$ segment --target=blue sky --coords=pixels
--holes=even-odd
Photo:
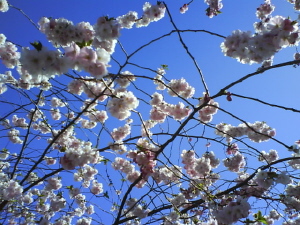
[[[214,18],[210,19],[205,16],[205,10],[208,6],[201,1],[194,1],[189,10],[183,15],[179,13],[179,9],[186,1],[179,0],[166,2],[178,29],[189,29],[206,30],[226,36],[236,29],[253,32],[253,23],[257,21],[255,14],[256,8],[264,2],[260,0],[245,1],[237,0],[224,1],[224,7],[221,14]],[[111,17],[115,17],[125,14],[130,10],[136,11],[141,15],[144,1],[138,0],[134,1],[126,0],[99,1],[93,0],[87,1],[71,0],[61,1],[57,0],[47,1],[32,0],[24,1],[10,0],[10,4],[21,9],[37,24],[38,20],[43,16],[57,18],[63,17],[76,23],[84,21],[94,24],[98,17],[107,15]],[[222,38],[203,33],[185,32],[182,36],[190,51],[196,59],[203,73],[211,94],[216,94],[221,88],[247,74],[256,71],[259,65],[246,65],[238,63],[235,59],[224,56],[220,48]],[[290,66],[282,68],[270,70],[251,78],[229,90],[230,92],[245,96],[249,96],[271,103],[293,108],[299,108],[299,69]],[[202,97],[203,88],[198,72],[178,40],[178,36],[174,33],[170,36],[162,39],[143,49],[133,56],[130,62],[155,70],[162,64],[168,65],[167,78],[174,79],[184,77],[196,90],[195,97]],[[280,109],[271,108],[255,102],[234,97],[232,102],[227,102],[226,96],[216,99],[222,108],[251,123],[258,121],[266,121],[268,125],[275,128],[277,132],[276,138],[288,145],[292,145],[296,140],[300,139],[299,132],[300,118],[298,114]],[[43,35],[17,10],[11,7],[8,12],[0,14],[0,33],[4,33],[9,41],[28,48],[30,42],[41,41],[43,45],[52,48]],[[123,30],[119,39],[126,51],[130,54],[142,45],[174,29],[167,16],[160,21],[152,23],[146,28]],[[272,1],[276,8],[272,15],[280,15],[297,19],[297,15],[288,1],[276,0]],[[189,145],[179,139],[165,151],[175,163],[180,161],[180,153],[182,149],[190,149]],[[289,151],[273,141],[259,144],[250,144],[261,150],[277,149],[281,157],[290,155]],[[275,55],[274,64],[293,60],[293,54],[297,51],[296,47],[290,47]],[[237,126],[241,122],[219,111],[214,117],[212,124],[224,122]],[[154,73],[129,65],[123,70],[128,70],[135,74],[154,77]],[[136,84],[151,95],[156,91],[154,86],[149,82],[138,80]],[[192,144],[200,155],[206,151],[205,145],[207,141],[202,139]],[[219,157],[226,158],[225,151],[219,145],[213,143],[209,150],[213,150]],[[10,101],[21,101],[21,96],[13,95],[8,91],[1,98]],[[123,63],[125,58],[118,46],[113,56],[118,62]],[[149,106],[141,104],[138,109],[143,115],[143,119],[148,119]],[[110,129],[125,124],[113,119],[107,125]],[[105,134],[100,140],[100,147],[106,146],[109,137]],[[108,69],[112,73],[116,73],[119,69],[116,63],[111,61],[112,67]],[[201,124],[192,132],[199,135],[204,130]],[[169,127],[172,132],[178,127],[179,123],[170,123]],[[206,129],[204,134],[214,138],[213,130]],[[179,102],[174,98],[168,97],[165,92],[166,99],[173,104]],[[116,180],[115,187],[120,190],[122,184]],[[18,146],[9,144],[0,147],[18,148]],[[88,134],[80,134],[84,138],[95,138]],[[0,65],[0,74],[7,70]],[[108,153],[106,157],[113,159],[114,155]],[[105,174],[102,182],[109,180]],[[112,170],[109,165],[101,168]],[[66,81],[62,75],[58,81]],[[142,96],[146,102],[150,99],[146,96]],[[262,164],[251,164],[252,168]],[[198,104],[197,100],[192,100],[193,104]],[[106,205],[104,209],[109,210],[110,206]],[[18,77],[17,73],[13,71],[14,77]],[[36,93],[37,89],[33,89],[32,94]],[[165,131],[168,126],[161,126]],[[139,131],[140,127],[136,127],[135,132]],[[102,222],[106,223],[106,219],[102,218]],[[194,123],[187,126],[192,127]],[[110,196],[114,195],[112,190]],[[135,90],[131,85],[130,89]]]

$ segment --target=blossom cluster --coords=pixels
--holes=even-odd
[[[118,128],[114,128],[112,132],[111,133],[113,139],[118,142],[119,141],[123,140],[128,135],[131,133],[131,127],[127,124],[126,124],[123,126]]]
[[[1,180],[0,185],[1,189],[0,190],[0,199],[3,200],[8,200],[17,199],[22,196],[23,188],[17,181],[13,180],[9,180],[9,179],[5,173],[1,172],[0,173]]]
[[[8,0],[0,0],[0,12],[7,12],[9,8],[7,1]]]
[[[114,162],[110,165],[116,170],[118,170],[126,174],[126,179],[132,183],[134,182],[140,177],[141,173],[135,169],[134,165],[129,161],[120,157],[116,157]],[[147,180],[142,179],[136,186],[136,187],[141,188],[143,187],[146,181]]]
[[[239,172],[241,168],[243,168],[246,164],[245,158],[244,157],[240,152],[236,152],[233,156],[229,158],[223,159],[224,166],[228,168],[229,171],[235,172]]]
[[[27,48],[22,48],[22,53],[20,59],[21,67],[19,70],[22,79],[27,82],[34,83],[40,83],[56,75],[59,75],[68,71],[69,67],[69,59],[62,56],[61,52],[57,50],[49,50],[45,47],[41,47],[43,48],[39,50],[35,49],[31,50]]]
[[[122,74],[118,76],[115,81],[123,88],[125,88],[129,86],[131,82],[135,81],[136,79],[134,75],[130,72],[129,71],[125,71],[120,73]]]
[[[81,22],[75,25],[74,26],[73,22],[63,18],[56,19],[43,17],[39,20],[40,31],[45,34],[48,40],[55,46],[63,46],[61,47],[67,46],[73,42],[83,42],[83,41],[87,42],[93,39],[95,34],[95,32],[92,26],[87,22]]]
[[[212,169],[217,168],[219,165],[219,159],[216,158],[213,152],[204,153],[201,158],[196,158],[195,153],[193,150],[188,150],[190,151],[183,150],[181,155],[182,161],[182,162],[185,166],[184,165],[184,169],[186,169],[188,175],[195,179],[198,178],[203,178],[209,175]]]
[[[171,167],[165,166],[160,167],[155,169],[153,173],[151,175],[152,177],[158,184],[162,182],[167,185],[172,184],[170,183],[180,184],[180,178],[182,178],[182,171],[181,167],[175,165]]]
[[[269,153],[264,152],[266,151],[261,151],[261,155],[259,157],[259,161],[265,161],[269,163],[270,163],[279,159],[279,158],[278,154],[276,150],[270,150]]]
[[[109,111],[111,115],[121,120],[127,119],[131,114],[131,110],[132,110],[138,107],[139,103],[138,99],[137,99],[131,91],[127,91],[127,90],[123,88],[119,88],[115,90],[114,89],[113,95],[115,95],[111,98],[110,98],[107,104],[108,111]]]
[[[88,187],[90,186],[90,181],[93,180],[93,186],[100,186],[95,183],[94,176],[98,174],[98,170],[93,167],[92,167],[89,165],[85,164],[84,166],[78,169],[76,173],[74,173],[74,180],[77,181],[82,181],[82,185],[87,188]]]
[[[0,94],[3,94],[6,90],[7,92],[7,88],[6,84],[16,84],[17,82],[16,80],[12,75],[11,71],[7,71],[7,72],[4,73],[6,74],[0,74]]]
[[[238,221],[239,219],[248,217],[251,207],[246,198],[237,197],[236,199],[228,199],[229,203],[223,207],[217,206],[213,211],[214,216],[219,223],[222,224],[231,224]]]
[[[285,190],[286,194],[284,198],[283,202],[287,207],[289,209],[296,209],[294,210],[299,211],[300,209],[300,200],[299,191],[300,187],[299,183],[297,184],[288,184]]]
[[[176,105],[170,104],[164,101],[162,95],[156,92],[152,95],[152,99],[149,103],[153,106],[150,112],[150,119],[156,122],[163,123],[165,120],[167,116],[171,116],[176,120],[181,120],[188,116],[191,111],[191,109],[183,104],[184,103],[180,102]]]
[[[227,142],[229,143],[235,138],[240,137],[245,135],[248,136],[249,140],[259,143],[264,141],[268,141],[270,138],[274,137],[276,133],[274,128],[273,129],[264,122],[261,122],[257,121],[253,124],[249,123],[245,124],[246,123],[240,124],[236,127],[233,126],[229,124],[221,123],[217,125],[216,124],[216,128],[215,133],[220,136],[225,137],[226,137]]]
[[[298,0],[289,0],[287,1],[293,4],[294,4],[294,9],[298,11],[300,10],[300,1]]]
[[[217,101],[216,103],[213,99],[208,100],[208,102],[206,98],[206,94],[205,97],[201,98],[200,101],[200,105],[204,104],[207,101],[207,105],[200,109],[199,112],[199,119],[204,123],[208,123],[212,121],[213,117],[213,115],[217,113],[219,105]]]
[[[262,21],[254,24],[255,30],[255,34],[253,35],[249,32],[244,32],[240,30],[236,30],[232,32],[232,35],[228,36],[225,40],[221,45],[222,52],[227,56],[235,58],[240,62],[245,64],[260,63],[264,61],[272,58],[276,52],[291,45],[297,45],[300,40],[299,34],[298,23],[287,18],[280,16],[275,16],[273,17],[269,17],[262,19]]]
[[[168,94],[169,94],[172,96],[176,96],[178,95],[184,98],[189,98],[193,97],[193,96],[195,92],[195,88],[194,88],[188,84],[184,78],[180,78],[182,79],[173,79],[169,82],[168,86],[169,86],[168,90]]]
[[[137,199],[133,198],[130,198],[126,203],[127,207],[128,208],[124,210],[126,214],[126,217],[136,216],[141,219],[146,217],[150,211],[150,209],[145,209],[145,207],[140,204],[138,204]]]
[[[97,48],[95,51],[92,47],[88,46],[87,46],[80,48],[76,43],[72,42],[69,46],[64,48],[65,52],[65,55],[71,62],[70,68],[73,68],[80,71],[80,70],[84,70],[89,73],[94,77],[98,79],[104,77],[102,76],[107,75],[108,71],[107,72],[108,63],[110,60],[110,55],[106,50],[102,48]]]
[[[127,157],[132,159],[135,163],[137,163],[140,168],[141,174],[143,178],[143,179],[147,180],[149,176],[150,175],[154,173],[154,168],[156,165],[156,159],[155,161],[156,156],[156,152],[158,149],[148,142],[147,139],[139,139],[137,143],[137,146],[138,150],[128,152]]]
[[[113,95],[110,89],[112,85],[112,84],[108,79],[107,81],[101,80],[96,80],[91,77],[87,77],[85,78],[75,79],[71,81],[68,85],[68,91],[71,93],[75,94],[80,95],[84,92],[86,94],[88,98],[92,98],[93,99],[98,96],[97,100],[101,102],[103,102],[109,95]]]
[[[206,9],[206,15],[210,17],[211,18],[215,16],[216,16],[221,13],[220,11],[223,7],[222,0],[205,0],[205,3],[210,6]]]
[[[270,188],[275,183],[280,183],[286,185],[290,184],[292,181],[292,179],[285,173],[287,172],[283,172],[279,174],[278,174],[274,172],[269,172],[261,170],[259,170],[256,175],[254,179],[254,182],[260,187],[266,190]]]
[[[269,0],[265,0],[265,3],[260,5],[257,9],[256,14],[257,17],[262,20],[263,19],[265,18],[273,12],[275,8],[272,4],[271,6],[271,1]]]
[[[150,25],[148,24],[154,21],[157,21],[164,17],[165,11],[166,10],[165,6],[162,2],[158,2],[158,4],[156,5],[152,5],[148,2],[146,2],[143,6],[143,15],[136,23],[136,27],[142,27]]]
[[[74,127],[70,127],[64,131],[60,130],[52,130],[53,138],[49,138],[48,141],[49,143],[53,142],[53,147],[59,150],[65,154],[60,158],[60,162],[63,168],[67,170],[72,170],[78,166],[82,167],[87,164],[91,163],[92,164],[97,164],[101,161],[102,157],[100,156],[98,151],[92,147],[92,143],[87,141],[82,141],[74,137]]]
[[[8,68],[13,68],[18,65],[20,56],[20,53],[16,50],[18,50],[16,46],[12,43],[8,41],[6,41],[6,37],[5,35],[0,33],[0,58],[5,66]],[[1,3],[0,6],[1,8]]]

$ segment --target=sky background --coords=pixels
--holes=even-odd
[[[237,0],[223,1],[224,6],[220,15],[211,19],[205,15],[206,4],[195,0],[185,14],[179,14],[179,8],[187,1],[166,1],[166,2],[178,29],[190,29],[205,30],[225,36],[230,35],[232,31],[238,29],[253,32],[253,23],[258,21],[255,15],[256,8],[264,2],[261,0]],[[17,8],[22,9],[36,25],[42,16],[57,18],[63,17],[76,23],[83,21],[89,22],[93,25],[100,16],[118,17],[125,14],[129,11],[137,11],[141,15],[144,1],[116,0],[107,1],[97,0],[82,1],[76,0],[69,0],[61,1],[57,0],[47,1],[32,0],[22,1],[12,0],[8,2]],[[220,48],[222,38],[204,33],[185,32],[182,36],[190,51],[196,59],[203,73],[211,95],[216,94],[220,89],[247,74],[256,71],[260,65],[247,65],[238,63],[235,59],[224,56]],[[292,108],[299,109],[299,98],[300,94],[299,83],[299,68],[289,67],[274,69],[255,76],[229,90],[230,92],[263,100],[263,101]],[[184,77],[196,90],[195,97],[202,97],[203,87],[198,72],[178,40],[178,36],[174,33],[170,36],[162,39],[141,50],[131,58],[130,62],[155,70],[163,64],[168,64],[167,79],[177,79]],[[299,132],[300,118],[298,114],[267,106],[251,101],[234,97],[232,102],[226,101],[226,96],[216,99],[222,108],[250,123],[257,121],[265,121],[277,131],[276,138],[286,144],[291,145],[300,138]],[[24,47],[30,47],[30,42],[41,41],[43,45],[52,48],[45,38],[19,10],[11,8],[8,12],[0,14],[0,33],[4,33],[9,41]],[[128,54],[133,52],[142,45],[174,29],[167,15],[164,19],[152,23],[146,28],[135,28],[128,30],[121,30],[121,36],[119,40]],[[294,12],[292,5],[283,0],[271,1],[276,7],[272,15],[280,15],[297,19],[298,14]],[[260,150],[268,151],[274,149],[278,150],[280,157],[287,157],[291,155],[283,146],[273,142],[267,142],[259,144],[250,144]],[[293,54],[298,51],[296,47],[290,47],[275,55],[274,64],[293,60]],[[190,148],[186,143],[181,145],[179,141],[172,144],[166,154],[179,163],[181,150]],[[241,122],[219,111],[214,117],[212,124],[224,122],[237,126]],[[127,66],[124,70],[128,70],[135,74],[144,75],[154,77],[155,73],[132,66]],[[156,91],[155,86],[138,79],[136,84],[151,95]],[[206,151],[206,140],[201,140],[193,145],[199,156]],[[0,97],[0,99],[8,101],[21,101],[21,96],[12,94],[8,91]],[[118,45],[112,57],[120,63],[124,62],[125,57]],[[209,150],[213,150],[220,157],[226,157],[224,149],[213,143]],[[150,106],[140,104],[138,109],[147,120]],[[125,124],[113,119],[107,126],[111,129]],[[109,72],[116,73],[120,67],[112,60]],[[104,135],[100,140],[99,148],[107,145],[109,137]],[[17,151],[18,146],[2,142],[0,147],[8,147]],[[164,93],[169,103],[176,104],[179,100],[169,97]],[[170,130],[173,131],[178,127],[178,123],[170,123]],[[213,130],[206,129],[206,135],[214,138]],[[115,184],[116,189],[121,189],[124,184],[120,182]],[[0,64],[0,74],[8,70]],[[193,132],[203,132],[203,126],[199,126],[199,131],[195,130]],[[103,205],[103,209],[110,210],[110,205]],[[93,140],[90,134],[80,134],[82,135]],[[140,95],[145,101],[149,101],[149,97]],[[114,155],[107,153],[106,157],[113,159]],[[102,222],[111,221],[112,220],[101,217]],[[14,77],[18,78],[16,71],[12,69]],[[110,188],[110,196],[114,195],[112,188]],[[103,180],[108,180],[107,175],[103,175]],[[138,132],[140,128],[136,127],[133,132]],[[1,116],[5,114],[4,110],[0,110]],[[59,80],[63,82],[65,78],[61,76]],[[260,163],[249,166],[255,168]],[[197,104],[197,100],[193,100],[194,104]],[[112,169],[108,166],[103,169]],[[156,4],[152,0],[150,4]],[[32,90],[33,94],[38,90]]]

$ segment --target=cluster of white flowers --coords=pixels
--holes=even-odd
[[[22,48],[22,53],[20,58],[21,68],[19,71],[22,79],[27,81],[31,78],[32,82],[30,83],[41,83],[43,79],[48,79],[56,75],[59,75],[67,72],[70,67],[70,61],[67,57],[63,57],[59,50],[49,50],[45,47],[41,47],[39,50],[35,49],[31,50],[27,48]],[[30,75],[33,76],[29,78]]]
[[[128,153],[127,157],[133,159],[134,162],[137,163],[140,168],[140,169],[143,179],[147,180],[149,176],[150,175],[154,173],[154,167],[156,166],[156,162],[155,158],[156,154],[155,153],[158,149],[148,142],[147,139],[139,139],[137,143],[137,146],[138,150],[132,151]]]
[[[164,17],[165,11],[165,5],[159,1],[157,5],[152,5],[148,2],[146,2],[143,6],[143,14],[141,18],[138,18],[138,13],[134,11],[131,11],[126,14],[122,16],[117,17],[116,20],[121,28],[131,29],[134,25],[135,23],[137,28],[142,27],[148,26],[151,22],[157,21]]]
[[[275,8],[272,4],[271,6],[271,1],[269,0],[265,0],[265,3],[260,5],[257,9],[256,14],[257,17],[262,20],[263,19],[265,18],[273,12]]]
[[[269,163],[270,163],[279,159],[279,158],[278,154],[276,150],[270,150],[269,153],[264,152],[266,151],[261,151],[261,155],[259,157],[259,161],[265,161]]]
[[[27,129],[28,127],[28,123],[27,123],[25,118],[18,118],[18,117],[17,115],[13,115],[12,120],[13,125],[17,127],[24,128],[22,129]]]
[[[122,143],[124,142],[118,141],[120,142],[110,143],[109,144],[110,149],[118,153],[118,154],[122,154],[126,152],[127,152],[127,147]]]
[[[239,191],[237,191],[237,194],[241,196],[260,196],[264,194],[264,193],[267,189],[264,188],[258,185],[257,184],[253,179],[250,180],[246,183],[248,184],[243,185]],[[249,174],[244,172],[245,171],[240,171],[242,172],[238,172],[238,178],[234,180],[238,183],[242,183],[250,176]]]
[[[77,220],[76,225],[90,225],[92,222],[92,218],[88,217],[83,217],[85,218],[81,218]]]
[[[224,166],[228,168],[228,170],[232,171],[233,172],[239,172],[241,168],[243,168],[246,164],[246,162],[243,155],[239,152],[238,151],[235,155],[229,158],[223,159]]]
[[[296,184],[298,185],[290,184],[288,184],[285,190],[285,191],[287,195],[297,197],[295,198],[300,199],[300,183]]]
[[[80,42],[80,43],[84,41],[86,42],[90,41],[94,38],[95,32],[92,26],[87,22],[81,22],[73,26],[73,22],[63,18],[56,19],[43,17],[39,20],[40,31],[45,34],[48,40],[55,46],[67,46],[73,42]]]
[[[80,143],[79,146],[73,147],[72,148],[72,144],[68,146],[64,156],[60,158],[60,162],[63,168],[67,170],[71,170],[78,166],[83,166],[86,164],[92,163],[93,164],[98,163],[101,158],[98,151],[97,150],[92,148],[90,144],[87,144],[87,142],[83,143]],[[76,142],[75,145],[77,145]]]
[[[0,12],[7,12],[9,8],[7,1],[8,0],[0,0]]]
[[[51,102],[51,106],[54,107],[64,107],[68,104],[64,102],[60,99],[56,97],[52,97]]]
[[[18,185],[20,184],[14,180],[9,180],[9,178],[4,173],[0,172],[1,181],[0,184],[0,199],[3,200],[8,200],[17,199],[20,197],[21,197],[23,190],[22,186]]]
[[[98,170],[95,168],[85,164],[84,166],[78,169],[76,173],[74,173],[74,180],[77,181],[83,181],[83,186],[87,188],[90,186],[90,181],[93,180],[94,180],[94,176],[98,174]]]
[[[115,19],[106,17],[99,17],[94,27],[95,31],[95,34],[99,41],[105,40],[109,40],[116,39],[120,36],[120,30],[121,26],[120,25]]]
[[[53,144],[53,147],[60,150],[66,154],[60,158],[60,162],[63,168],[67,170],[72,170],[78,166],[82,167],[87,164],[91,163],[92,164],[96,164],[100,162],[101,158],[98,151],[92,147],[92,143],[87,141],[88,142],[82,141],[74,137],[74,127],[70,127],[62,133],[60,130],[52,130],[53,137],[60,135]],[[49,143],[53,141],[53,138],[48,139]]]
[[[300,10],[300,1],[298,0],[289,0],[287,1],[293,4],[294,4],[294,9],[298,11]]]
[[[88,46],[87,46],[80,48],[76,43],[72,42],[69,46],[64,48],[66,58],[70,60],[72,64],[70,67],[80,71],[80,70],[84,70],[89,73],[94,77],[98,79],[102,78],[105,75],[107,75],[108,71],[107,72],[108,63],[110,60],[110,55],[106,50],[102,48],[97,48],[95,51],[92,47]]]
[[[254,24],[256,34],[252,36],[250,32],[245,32],[238,30],[233,31],[232,35],[228,36],[224,42],[221,45],[222,52],[227,56],[235,58],[240,62],[249,64],[256,63],[262,63],[263,61],[271,59],[272,56],[281,49],[289,46],[290,45],[297,45],[300,40],[300,37],[298,27],[298,23],[287,18],[280,16],[276,16],[274,17],[266,18],[261,21]]]
[[[210,17],[211,18],[218,15],[218,14],[222,12],[219,11],[223,8],[223,4],[220,2],[223,0],[205,0],[205,3],[209,5],[209,8],[206,9],[206,15]]]
[[[61,114],[59,109],[57,108],[53,109],[55,108],[51,108],[50,110],[51,116],[53,120],[60,120],[61,118]]]
[[[152,177],[158,184],[162,182],[167,185],[172,184],[170,183],[180,184],[180,180],[182,176],[182,171],[181,167],[175,165],[171,167],[166,166],[160,167],[155,169],[153,174],[151,174]]]
[[[271,210],[269,213],[269,215],[263,217],[266,219],[266,220],[268,224],[274,224],[276,220],[280,220],[278,219],[282,218],[282,215],[280,214],[275,210]]]
[[[160,20],[161,19],[164,17],[166,8],[165,9],[165,5],[161,2],[157,2],[159,3],[156,5],[152,5],[148,2],[146,2],[143,6],[143,11],[144,13],[142,17],[136,23],[136,27],[141,27],[148,26],[151,22]]]
[[[45,188],[45,190],[58,190],[62,187],[61,180],[59,177],[52,177],[47,180],[47,184]]]
[[[31,109],[29,113],[27,115],[28,118],[33,121],[38,121],[36,120],[40,119],[44,118],[44,115],[42,111],[38,109]]]
[[[199,118],[203,123],[207,123],[211,122],[213,118],[212,116],[217,113],[219,105],[217,101],[216,103],[213,99],[210,99],[207,104],[208,105],[199,110]],[[204,104],[207,100],[206,98],[207,98],[205,94],[205,97],[201,98],[200,101],[200,105]]]
[[[57,212],[64,208],[65,208],[66,204],[66,199],[62,198],[64,197],[54,196],[56,197],[52,197],[50,201],[50,210],[54,212]]]
[[[166,85],[164,85],[164,83],[162,79],[163,75],[167,74],[166,73],[165,69],[163,68],[158,68],[156,72],[157,73],[153,82],[154,82],[155,85],[157,85],[156,88],[158,90],[164,90],[166,89]]]
[[[288,160],[288,164],[293,168],[296,169],[300,169],[300,159],[295,159],[297,158],[293,159],[289,161]],[[300,157],[300,153],[295,153],[291,155],[293,156],[291,157]]]
[[[88,98],[92,98],[93,99],[98,96],[99,96],[97,100],[101,102],[105,100],[106,99],[108,95],[112,95],[111,91],[109,90],[113,84],[108,81],[100,80],[96,80],[91,77],[87,77],[83,80],[79,79],[75,79],[71,81],[68,85],[68,91],[71,93],[75,94],[80,95],[84,92],[87,96]]]
[[[287,207],[289,209],[296,209],[294,210],[299,211],[300,209],[300,185],[299,183],[297,184],[288,184],[285,190],[286,194],[284,198],[283,202]]]
[[[17,52],[17,48],[13,43],[6,41],[6,37],[5,35],[0,33],[0,58],[5,66],[8,68],[13,68],[18,65],[20,56],[20,54],[21,53]],[[0,12],[1,10],[1,1],[0,3]]]
[[[115,170],[119,170],[127,175],[126,178],[129,181],[133,183],[135,181],[139,178],[141,173],[135,169],[134,165],[129,161],[120,157],[116,157],[114,162],[111,164],[112,166]],[[136,187],[141,188],[143,187],[146,181],[147,180],[142,179],[136,186]]]
[[[167,216],[164,218],[164,222],[163,225],[179,225],[179,222],[177,221],[180,221],[180,214],[178,212],[174,212],[174,211],[172,212]]]
[[[37,123],[32,123],[31,127],[35,130],[39,131],[43,134],[46,134],[51,132],[51,126],[45,121],[40,121]]]
[[[181,102],[175,105],[167,103],[164,101],[162,95],[156,92],[152,95],[152,99],[150,103],[153,107],[150,112],[150,119],[156,122],[163,123],[168,115],[173,117],[176,120],[181,120],[188,116],[190,114],[191,110],[190,108],[186,106]]]
[[[188,11],[188,4],[184,4],[181,8],[180,6],[180,13],[183,14],[187,11]]]
[[[180,193],[173,198],[168,199],[173,206],[175,208],[182,207],[187,203],[188,203],[187,199],[185,197],[182,193]]]
[[[127,136],[131,133],[131,126],[127,124],[126,124],[123,126],[118,128],[114,128],[112,132],[111,133],[113,139],[118,142],[118,141],[122,141]]]
[[[183,150],[181,156],[183,165],[184,163],[184,168],[191,177],[195,179],[197,178],[201,178],[205,177],[209,175],[212,169],[217,168],[219,165],[219,159],[216,158],[213,152],[205,153],[201,156],[203,157],[197,159],[195,156],[195,152],[192,150],[188,150],[190,151]]]
[[[227,142],[230,143],[233,139],[234,138],[240,137],[246,135],[251,141],[259,143],[264,141],[268,141],[271,138],[276,135],[275,129],[273,129],[264,122],[261,122],[257,121],[254,123],[240,124],[236,127],[235,127],[230,124],[221,123],[217,125],[216,124],[216,128],[215,133],[220,136],[225,137],[226,137]]]
[[[238,221],[239,219],[248,217],[250,208],[252,207],[250,205],[245,198],[238,197],[235,202],[233,198],[232,201],[227,205],[222,207],[222,208],[217,206],[213,211],[213,213],[218,223],[223,224],[231,224]]]
[[[114,90],[114,97],[110,98],[107,105],[108,110],[111,114],[113,116],[121,120],[127,119],[131,114],[131,110],[135,109],[139,104],[139,102],[132,92],[122,88],[121,88]]]
[[[130,198],[126,203],[127,207],[128,208],[124,210],[126,214],[126,217],[129,217],[136,216],[141,219],[147,217],[147,216],[150,211],[151,210],[147,209],[140,204],[137,203],[137,199],[133,198]]]
[[[11,71],[7,71],[7,72],[4,73],[6,74],[0,74],[0,94],[2,94],[7,90],[7,86],[4,84],[16,84],[17,82],[17,81],[12,75]]]
[[[92,184],[91,193],[96,194],[94,195],[98,195],[102,193],[103,191],[103,187],[102,183],[100,183],[95,180],[93,180]]]
[[[22,141],[24,140],[20,139],[19,135],[20,137],[20,131],[16,129],[12,128],[14,129],[10,129],[12,130],[8,131],[8,135],[9,139],[12,143],[18,144],[22,144],[24,142]]]
[[[56,164],[56,159],[51,157],[45,157],[44,160],[46,161],[47,165],[52,165]]]
[[[138,16],[137,12],[133,11],[131,11],[126,14],[122,16],[117,17],[116,19],[120,25],[122,29],[123,28],[131,29],[136,22],[138,18]]]
[[[189,85],[187,81],[183,78],[179,79],[172,79],[168,85],[171,88],[168,88],[168,94],[170,94],[172,96],[178,96],[178,95],[184,98],[189,98],[193,97],[193,96],[195,92],[195,88]]]
[[[134,75],[130,72],[129,71],[125,71],[120,73],[122,74],[118,76],[115,81],[123,88],[125,88],[129,86],[131,82],[135,81],[136,79]]]
[[[141,136],[144,137],[148,137],[148,136],[150,137],[154,134],[149,130],[152,128],[157,124],[157,122],[153,120],[148,120],[144,121],[141,125]]]

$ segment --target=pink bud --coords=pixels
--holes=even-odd
[[[227,101],[232,101],[231,93],[229,92],[227,92],[227,98],[226,96]]]

